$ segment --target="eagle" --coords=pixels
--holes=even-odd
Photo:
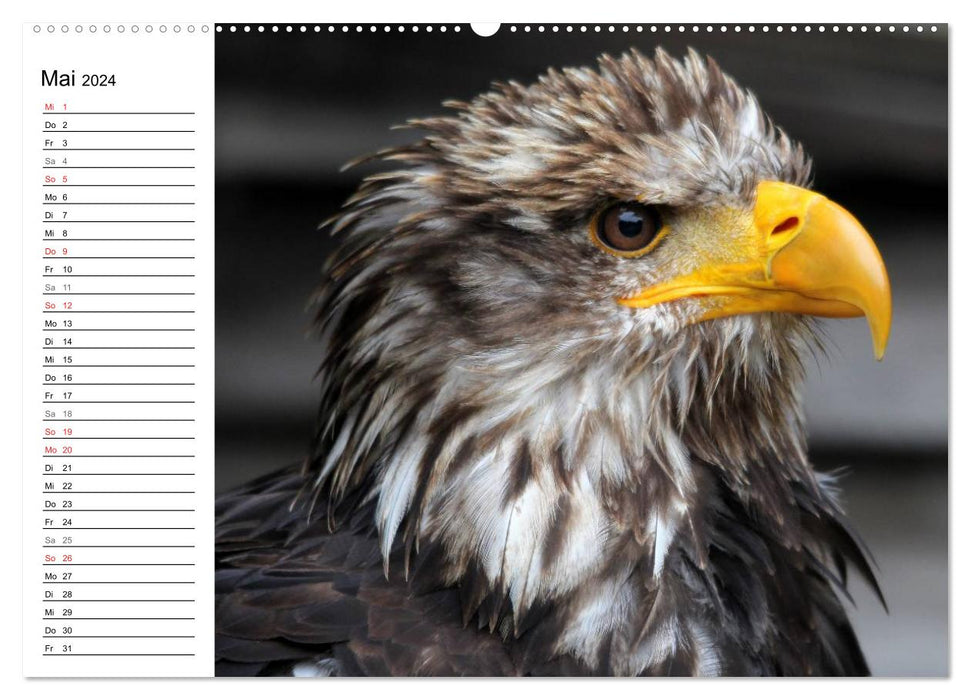
[[[691,50],[680,60],[659,49],[651,57],[633,51],[599,58],[596,67],[551,69],[531,84],[498,82],[469,102],[445,101],[446,115],[409,121],[422,137],[364,158],[374,169],[326,226],[340,239],[314,300],[323,355],[318,429],[307,459],[221,495],[216,501],[216,666],[218,675],[865,675],[869,669],[844,607],[849,569],[857,570],[882,600],[870,555],[840,505],[836,475],[813,470],[799,397],[805,361],[823,349],[818,317],[866,317],[877,359],[883,356],[891,326],[891,285],[872,237],[847,210],[810,188],[811,161],[802,147],[773,124],[755,99],[712,61]]]

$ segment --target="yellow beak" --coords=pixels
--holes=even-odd
[[[733,238],[732,249],[707,261],[698,269],[669,281],[643,289],[634,296],[618,299],[619,303],[632,307],[647,307],[685,297],[704,297],[703,311],[696,321],[733,315],[766,312],[785,312],[830,317],[866,317],[869,323],[876,359],[882,359],[889,338],[892,312],[890,285],[883,261],[873,241],[861,225],[849,212],[820,194],[785,183],[765,181],[759,184],[749,232],[739,238]]]

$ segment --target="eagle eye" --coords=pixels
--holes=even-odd
[[[607,252],[623,257],[637,257],[649,252],[659,240],[662,229],[661,217],[656,207],[646,205],[636,202],[621,202],[609,206],[599,212],[592,221],[591,232],[594,243]]]

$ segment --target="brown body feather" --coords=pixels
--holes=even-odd
[[[334,675],[594,675],[611,673],[611,647],[606,645],[594,667],[555,651],[562,621],[546,606],[539,606],[515,633],[491,633],[511,604],[491,590],[481,572],[470,571],[458,586],[443,587],[439,579],[442,553],[435,546],[420,554],[409,581],[404,579],[404,542],[398,542],[392,555],[392,575],[386,579],[370,508],[357,511],[334,532],[320,513],[308,520],[303,497],[306,473],[294,466],[221,496],[217,504],[216,649],[218,675],[290,675],[295,665],[310,660]],[[865,675],[868,669],[835,591],[845,592],[847,562],[859,568],[878,591],[863,549],[834,504],[799,490],[797,509],[807,543],[826,543],[820,550],[793,549],[771,524],[752,521],[744,505],[734,500],[716,503],[702,525],[707,547],[704,569],[690,550],[681,551],[671,567],[670,581],[652,586],[649,562],[629,571],[644,588],[645,605],[633,623],[647,626],[666,616],[688,620],[700,615],[716,624],[722,675]],[[656,675],[690,675],[699,673],[695,650],[687,642],[647,672]],[[616,566],[626,566],[627,555],[618,551]],[[569,517],[555,530],[563,537]]]

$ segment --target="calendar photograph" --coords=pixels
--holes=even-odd
[[[947,283],[948,87],[946,27],[840,26],[674,28],[634,25],[505,25],[486,38],[465,26],[222,26],[216,37],[216,675],[373,676],[675,675],[938,676],[948,674]]]

